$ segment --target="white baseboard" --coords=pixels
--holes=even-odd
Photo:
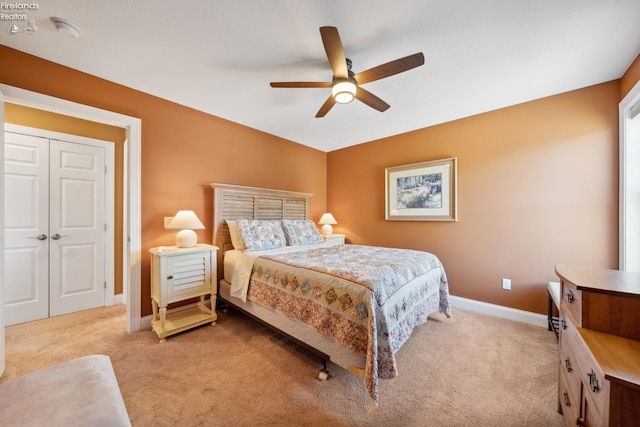
[[[546,328],[548,325],[547,316],[540,314],[507,307],[483,302],[479,301],[451,295],[450,298],[451,307],[465,309],[491,315],[498,317],[522,322]]]
[[[123,294],[117,294],[115,295],[114,296],[114,305],[123,304],[124,304],[124,298]]]
[[[140,330],[147,330],[151,329],[151,322],[153,318],[152,314],[141,318],[140,326]]]

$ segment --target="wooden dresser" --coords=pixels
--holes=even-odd
[[[554,268],[561,281],[560,336],[559,408],[564,415],[567,426],[596,426],[623,427],[639,425],[640,421],[640,274],[611,270],[560,264]]]

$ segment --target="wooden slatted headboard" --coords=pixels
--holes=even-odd
[[[214,190],[213,205],[213,239],[214,245],[218,246],[218,278],[222,279],[224,254],[226,250],[233,249],[228,228],[224,220],[251,219],[309,219],[309,199],[313,194],[307,193],[225,184],[211,183]]]

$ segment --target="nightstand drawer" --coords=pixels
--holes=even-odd
[[[203,253],[186,254],[167,258],[167,292],[167,304],[184,299],[210,293],[212,280],[210,276],[211,266],[211,257],[208,251]]]

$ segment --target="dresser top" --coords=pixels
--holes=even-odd
[[[617,270],[562,264],[557,264],[555,267],[556,274],[560,277],[576,285],[578,289],[611,294],[623,294],[640,298],[640,273],[636,272],[626,272]]]

